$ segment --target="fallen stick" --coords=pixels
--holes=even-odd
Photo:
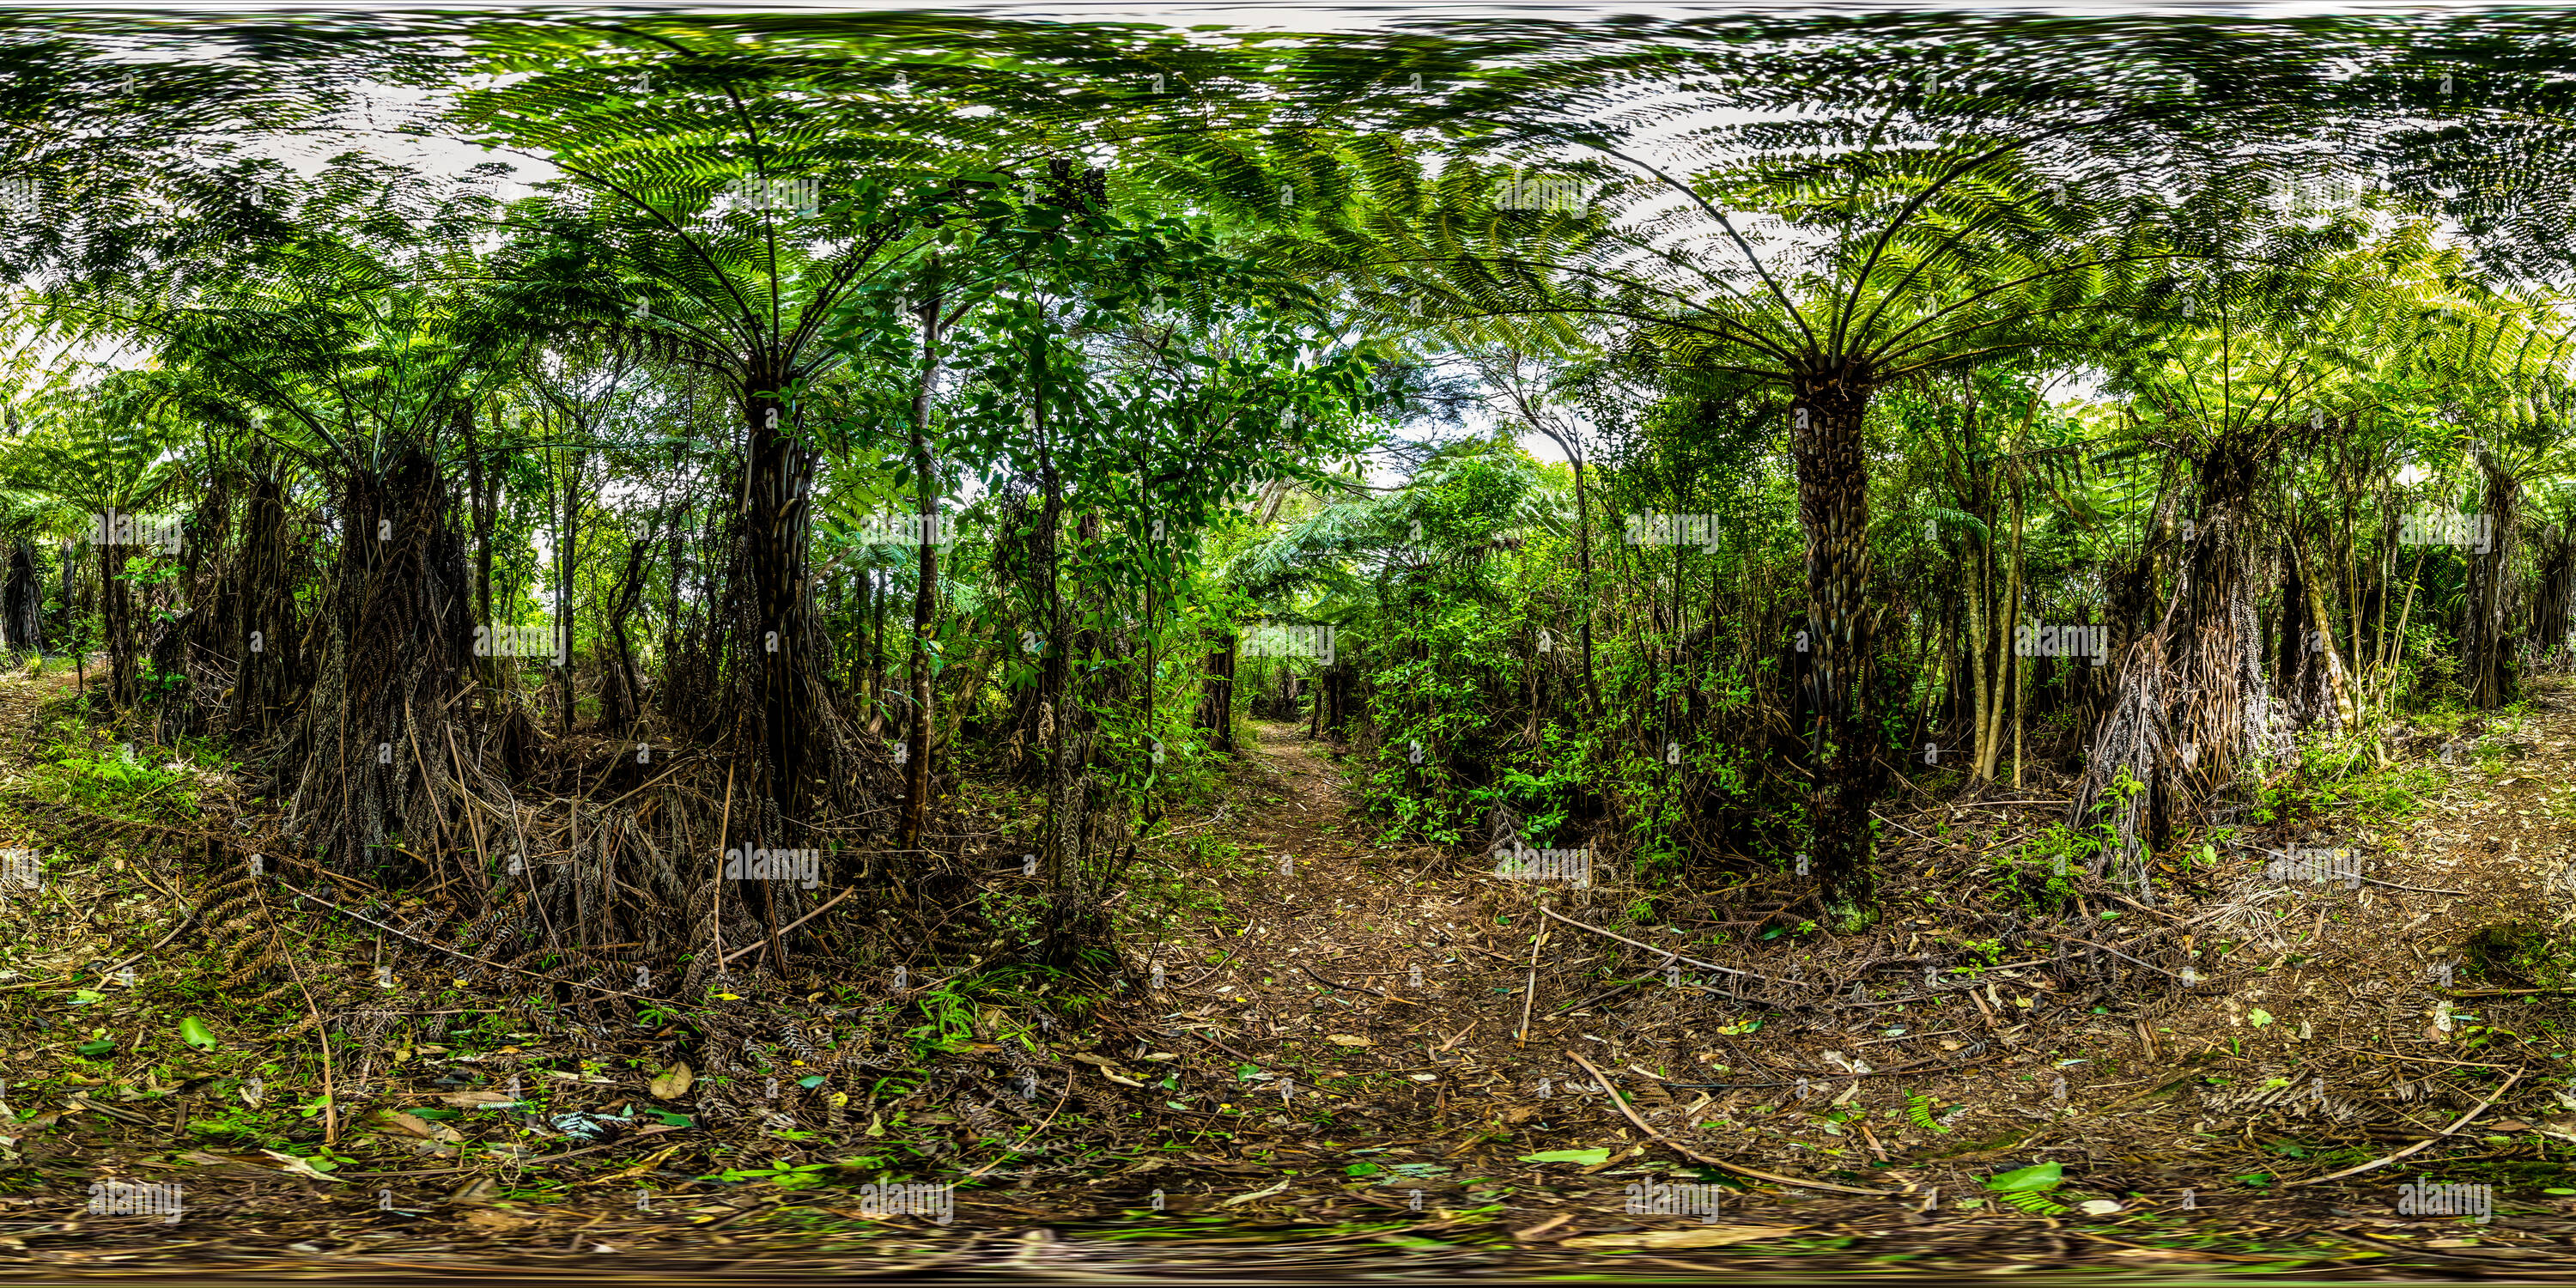
[[[1666,1137],[1648,1124],[1628,1105],[1607,1076],[1578,1052],[1569,1049],[1566,1054],[1599,1081],[1615,1107],[1644,1133],[1692,1160],[1748,1176],[1793,1186],[1869,1196],[1890,1197],[1895,1192],[1796,1178],[1762,1171],[1701,1154]]]
[[[731,961],[746,954],[754,952],[817,917],[855,892],[855,887],[850,887],[824,904],[760,942],[735,950],[720,961],[720,966],[729,966]]]
[[[292,952],[286,948],[284,938],[264,897],[256,897],[255,902],[268,926],[272,945],[289,968],[295,986],[304,999],[313,1022],[322,1060],[324,1080],[323,1093],[324,1145],[335,1145],[338,1138],[338,1121],[335,1070],[329,1032]]]
[[[1069,1074],[1066,1089],[1045,1119],[1004,1153],[1004,1157],[1012,1156],[1018,1152],[1018,1146],[1025,1145],[1036,1138],[1050,1126],[1069,1099],[1075,1081]],[[975,1180],[999,1165],[1001,1159],[997,1158],[968,1174],[964,1179],[970,1181]]]
[[[2477,1117],[2520,1080],[2523,1073],[2516,1071],[2492,1094],[2439,1133],[2389,1155],[2357,1166],[2311,1179],[2288,1181],[2285,1186],[2301,1186],[2319,1184],[2364,1172],[2404,1159],[2457,1132],[2469,1122]]]
[[[1547,934],[1543,931],[1534,938],[1525,997],[1524,1013],[1515,1040],[1516,1046],[1525,1043],[1535,996],[1535,980],[1537,961]],[[1541,912],[1549,911],[1540,905]]]
[[[2470,892],[2450,889],[2421,887],[2386,881],[2381,879],[2365,877],[2361,879],[2370,884],[2415,892],[2434,893],[2468,897]]]
[[[1300,963],[1300,969],[1318,982],[1332,988],[1370,993],[1389,1001],[1407,1004],[1415,1004],[1406,999],[1398,998],[1373,986],[1348,984],[1322,975],[1310,967]]]
[[[1198,1039],[1246,1063],[1258,1065],[1260,1062],[1211,1036],[1192,1029],[1181,1029],[1176,1031]]]
[[[1692,965],[1774,984],[1794,984],[1804,987],[1817,987],[1813,983],[1805,981],[1784,981],[1678,954],[1669,950],[1640,942],[1601,928],[1567,918],[1541,905],[1539,910],[1546,915],[1566,924],[1639,948],[1664,958],[1688,963]]]

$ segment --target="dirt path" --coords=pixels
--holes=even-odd
[[[1829,937],[1725,909],[1794,905],[1791,873],[1730,888],[1724,901],[1683,905],[1603,862],[1587,885],[1498,878],[1487,863],[1422,846],[1378,846],[1327,749],[1288,725],[1263,725],[1229,778],[1224,814],[1184,826],[1236,855],[1180,864],[1193,908],[1151,955],[1163,987],[1099,1032],[1057,1031],[1038,1063],[1119,1142],[1106,1158],[958,1190],[953,1225],[865,1216],[844,1184],[801,1190],[688,1181],[711,1162],[652,1172],[658,1137],[581,1159],[601,1175],[538,1183],[556,1140],[462,1198],[445,1161],[388,1132],[337,1182],[290,1176],[246,1147],[173,1154],[176,1122],[129,1135],[65,1094],[37,1102],[59,1121],[13,1130],[49,1181],[0,1198],[0,1242],[46,1278],[180,1266],[260,1273],[485,1274],[503,1265],[564,1277],[932,1263],[1148,1282],[1185,1270],[1451,1279],[1467,1273],[1599,1273],[1637,1264],[1750,1277],[1998,1267],[2307,1265],[2357,1277],[2411,1265],[2576,1273],[2570,1180],[2557,1160],[2576,1135],[2557,1034],[2568,1013],[2554,988],[2576,849],[2576,702],[2544,685],[2520,726],[2477,731],[2453,755],[2349,788],[2200,868],[2165,874],[2151,910],[2099,896],[2074,921],[1999,898],[1994,873],[2045,812],[1948,802],[1891,816],[1920,837],[1886,846],[1885,918],[1868,935]],[[85,1172],[109,1160],[126,1177],[184,1179],[207,1208],[178,1227],[80,1219]],[[59,948],[93,954],[150,929],[109,860],[59,878],[115,932]],[[2396,1184],[2417,1178],[2497,1185],[2491,1225],[2398,1214]],[[2052,1161],[2065,1169],[2047,1216],[2010,1210],[1983,1182],[1997,1173]],[[886,1149],[860,1132],[879,1115],[856,1100],[815,1134],[816,1160]],[[1690,1211],[1634,1211],[1638,1187],[1718,1185],[1713,1224]],[[2027,948],[2089,922],[2135,966]],[[54,1030],[10,1046],[13,1067],[59,1063],[71,1011],[54,1000]],[[2331,1186],[2288,1186],[2394,1153],[2459,1123],[2412,1159]],[[1666,970],[1666,951],[1752,973],[1740,990]],[[2359,852],[2361,885],[2265,868],[2267,849],[2340,878],[2338,849]],[[87,1080],[134,1111],[164,1116],[161,1091]],[[2427,801],[2395,823],[2370,814],[2410,783]],[[1158,1119],[1157,1070],[1175,1070],[1187,1100]],[[1690,1162],[1674,1146],[1790,1179],[1771,1182]],[[411,1102],[436,1103],[432,1062],[415,1062]],[[119,1031],[187,1064],[161,1028]],[[1605,1094],[1591,1070],[1607,1074],[1658,1142]],[[379,1208],[359,1181],[395,1186],[404,1210]],[[33,992],[0,995],[33,1033]],[[1538,904],[1656,950],[1542,917]],[[645,1180],[665,1192],[647,1212],[627,1192]],[[0,713],[24,722],[23,695],[0,691]]]
[[[2284,810],[2300,824],[2244,825],[2147,909],[2105,897],[2073,934],[2024,917],[2025,941],[2073,946],[2016,962],[1930,952],[1963,939],[1955,868],[1992,866],[2013,822],[1977,826],[1975,807],[1927,809],[1898,820],[1947,840],[1889,854],[1888,916],[1866,948],[1795,938],[1744,944],[1688,925],[1626,923],[1647,892],[1602,869],[1590,889],[1511,880],[1427,849],[1367,845],[1330,759],[1291,726],[1263,726],[1235,793],[1248,870],[1222,887],[1232,926],[1169,956],[1168,1014],[1257,1068],[1244,1093],[1266,1107],[1283,1081],[1294,1090],[1244,1133],[1245,1156],[1271,1164],[1431,1159],[1415,1178],[1435,1202],[1500,1201],[1510,1223],[1575,1212],[1559,1234],[1636,1227],[1619,1200],[1626,1182],[1717,1177],[1638,1131],[1567,1052],[1586,1054],[1658,1133],[1705,1155],[1818,1182],[1815,1187],[1753,1185],[1743,1211],[1770,1220],[1839,1196],[1831,1187],[1883,1190],[1905,1208],[1984,1206],[1984,1178],[2033,1163],[2061,1163],[2070,1182],[2057,1198],[2108,1202],[2149,1221],[2226,1205],[2309,1221],[2358,1203],[2397,1227],[2396,1185],[2474,1138],[2480,1153],[2438,1165],[2469,1181],[2484,1163],[2519,1157],[2553,1175],[2551,1136],[2576,1140],[2561,1076],[2537,1099],[2566,1009],[2540,987],[2565,984],[2545,943],[2569,921],[2576,720],[2566,687],[2540,686],[2524,720],[2468,729],[2452,756]],[[1666,987],[1662,955],[1541,918],[1538,901],[1591,926],[1782,982],[1831,971],[1836,947],[1899,963],[1846,994]],[[2524,1184],[2525,1225],[2481,1232],[2488,1246],[2561,1238],[2569,1200]],[[2462,1128],[2401,1165],[2366,1167],[2343,1188],[2290,1185],[2393,1153],[2458,1121]],[[1598,1167],[1516,1162],[1530,1152],[1608,1148]],[[2384,812],[2402,789],[2425,800],[2394,823]],[[2510,1072],[2521,1091],[2482,1106]]]

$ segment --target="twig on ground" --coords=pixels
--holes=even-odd
[[[815,918],[855,893],[856,887],[851,887],[811,912],[777,931],[773,935],[759,943],[735,950],[724,958],[719,965],[729,965],[732,960],[756,951]]]
[[[1541,948],[1547,934],[1543,931],[1534,937],[1527,982],[1523,1016],[1515,1039],[1516,1045],[1525,1043],[1529,1027],[1531,1010],[1534,1005],[1536,967]],[[1540,904],[1540,911],[1547,912],[1544,906]]]
[[[1699,1153],[1672,1140],[1652,1127],[1628,1105],[1608,1076],[1579,1052],[1570,1049],[1565,1053],[1595,1078],[1603,1087],[1612,1103],[1626,1118],[1649,1136],[1693,1160],[1756,1178],[1793,1186],[1869,1196],[1890,1196],[1893,1192],[1790,1177],[1758,1170]]]
[[[2515,1070],[2497,1090],[2436,1135],[2381,1158],[2319,1177],[2285,1182],[2285,1186],[2302,1186],[2319,1184],[2364,1172],[2401,1160],[2455,1134],[2466,1124],[2480,1115],[2521,1079],[2522,1073]]]
[[[2421,887],[2386,881],[2376,878],[2362,877],[2363,881],[2370,884],[2415,892],[2444,894],[2458,896],[2467,896],[2472,892],[2450,889]]]
[[[1813,982],[1780,980],[1678,954],[1666,949],[1643,943],[1601,928],[1567,918],[1542,906],[1538,909],[1546,915],[1566,924],[1637,947],[1661,957],[1688,963],[1692,965],[1774,984],[1793,984],[1803,987],[1818,987]]]

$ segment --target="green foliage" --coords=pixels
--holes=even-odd
[[[2060,1215],[2069,1210],[2047,1197],[2047,1192],[2056,1188],[2063,1180],[2062,1164],[2047,1162],[1991,1176],[1984,1183],[1986,1189],[1997,1192],[2003,1201],[2023,1211],[2041,1215]]]
[[[2105,824],[2077,830],[2060,823],[2052,823],[2004,857],[1997,871],[2000,882],[2016,901],[2029,906],[2060,906],[2071,899],[2084,872],[2111,839],[2111,829]]]
[[[42,761],[31,775],[31,789],[42,799],[73,805],[97,814],[162,822],[187,820],[198,812],[191,770],[155,763],[168,752],[143,745],[95,740],[75,729],[58,727]]]

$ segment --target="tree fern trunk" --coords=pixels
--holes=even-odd
[[[2486,551],[2471,549],[2469,610],[2463,642],[2471,706],[2490,710],[2515,700],[2519,689],[2517,669],[2508,647],[2514,595],[2513,558],[2520,497],[2520,481],[2502,469],[2492,456],[2481,456],[2484,479],[2480,518],[2485,521]]]
[[[1801,386],[1794,403],[1805,423],[1793,433],[1793,451],[1799,488],[1799,515],[1806,545],[1807,631],[1810,644],[1809,703],[1815,716],[1807,737],[1815,776],[1809,804],[1813,833],[1809,852],[1831,916],[1847,925],[1864,917],[1874,893],[1871,809],[1883,770],[1870,700],[1877,610],[1866,601],[1873,566],[1868,541],[1868,495],[1862,431],[1869,391],[1837,375]]]

